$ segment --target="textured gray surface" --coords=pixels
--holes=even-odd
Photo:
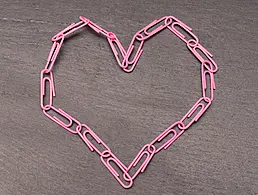
[[[163,195],[186,194],[225,194],[250,195],[258,193],[258,144],[257,86],[258,63],[258,2],[254,0],[240,1],[188,1],[184,0],[170,1],[165,0],[149,2],[145,1],[84,1],[32,1],[2,0],[0,15],[0,170],[0,194],[4,195],[101,194],[159,194]],[[153,20],[165,15],[174,15],[193,28],[201,43],[213,53],[220,69],[216,76],[217,91],[214,103],[201,120],[193,126],[168,150],[155,156],[147,170],[136,179],[133,187],[128,190],[123,189],[101,163],[97,155],[90,152],[78,137],[70,134],[44,116],[39,106],[39,72],[44,66],[51,44],[50,37],[71,23],[77,21],[79,15],[84,15],[110,31],[115,32],[123,44],[128,45],[133,34]],[[161,33],[146,43],[143,54],[134,72],[128,75],[120,70],[113,56],[106,40],[86,29],[65,42],[54,70],[57,96],[55,100],[55,104],[88,125],[100,135],[120,158],[128,165],[142,145],[150,141],[172,123],[182,117],[201,94],[199,64],[180,40],[167,31]]]

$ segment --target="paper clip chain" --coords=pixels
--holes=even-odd
[[[43,113],[50,119],[71,133],[79,136],[91,151],[98,154],[101,161],[123,188],[130,188],[133,184],[134,179],[141,173],[143,173],[153,157],[162,150],[166,150],[176,140],[194,123],[197,122],[210,106],[214,98],[215,83],[214,76],[218,69],[218,67],[214,60],[212,59],[213,55],[199,43],[199,40],[190,27],[185,24],[174,16],[165,16],[157,20],[155,20],[135,34],[127,50],[123,46],[115,34],[104,29],[81,15],[78,23],[73,23],[52,37],[53,44],[50,50],[45,67],[41,72],[40,79],[40,103]],[[76,119],[60,108],[55,108],[53,105],[54,98],[56,95],[54,84],[54,79],[52,70],[65,38],[71,34],[84,27],[88,27],[107,38],[108,42],[115,57],[120,67],[126,72],[131,72],[133,71],[143,52],[143,48],[144,42],[163,30],[167,29],[173,33],[185,43],[187,47],[192,53],[201,63],[201,76],[202,96],[184,116],[165,130],[151,142],[143,146],[129,166],[124,165],[115,155],[111,150],[99,136],[85,124]],[[132,51],[136,51],[134,55]],[[47,96],[47,90],[49,94]]]

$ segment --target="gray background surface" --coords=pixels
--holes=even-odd
[[[137,1],[122,0],[118,1],[90,1],[86,0],[74,1],[25,1],[12,0],[0,2],[0,170],[0,195],[43,195],[121,194],[161,195],[190,194],[230,194],[247,195],[258,194],[258,143],[257,89],[258,59],[258,2],[254,0],[187,1],[183,0]],[[126,47],[135,33],[152,21],[166,15],[174,15],[193,28],[202,43],[214,56],[219,68],[216,78],[217,89],[214,103],[204,116],[167,150],[156,155],[145,172],[136,179],[133,187],[128,190],[123,189],[101,163],[97,155],[90,152],[85,144],[75,135],[70,134],[43,115],[39,103],[40,70],[44,67],[48,53],[52,45],[51,37],[71,23],[77,21],[81,14],[108,30],[116,33],[120,40]],[[124,73],[118,66],[106,40],[86,28],[65,42],[54,70],[57,97],[55,99],[55,104],[91,127],[110,147],[125,164],[129,164],[143,144],[148,143],[175,121],[181,118],[201,95],[200,74],[199,62],[192,56],[182,41],[167,31],[162,32],[145,44],[144,52],[134,72],[130,74]]]

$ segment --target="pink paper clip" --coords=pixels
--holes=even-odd
[[[133,167],[135,167],[144,156],[147,156],[142,164],[134,174],[131,178],[127,178],[125,172],[123,176],[125,180],[130,181],[130,179],[134,180],[140,172],[144,172],[149,163],[153,157],[155,153],[155,147],[147,144],[142,148],[136,156],[134,160],[131,163],[126,170],[127,170],[127,174]],[[150,149],[148,148],[152,148],[152,151],[146,150],[148,151],[143,151],[146,149]]]
[[[61,40],[58,40],[61,42],[55,41],[53,44],[48,56],[47,62],[44,69],[45,69],[49,72],[51,71],[56,60],[58,54],[63,43],[64,39],[64,37],[62,37]]]
[[[138,34],[136,34],[133,38],[131,42],[125,55],[124,59],[122,63],[122,67],[125,72],[132,72],[136,65],[139,59],[142,54],[143,50],[142,48],[144,43],[144,41],[141,41],[139,46],[133,59],[131,60],[128,59],[131,57],[132,53],[135,48],[135,45],[134,44],[137,39],[135,38],[138,36],[142,36]],[[127,68],[130,64],[131,66],[128,70]]]
[[[126,169],[127,169],[125,165],[116,157],[115,156],[111,151],[104,151],[100,157],[103,164],[107,167],[110,172],[120,184],[122,186],[125,188],[130,188],[133,184],[133,180],[129,174],[128,174]],[[114,169],[110,163],[112,161],[123,173],[123,175],[119,175],[115,169]],[[127,179],[125,181],[125,178],[123,176],[124,174]],[[106,162],[104,159],[104,158],[107,158]],[[122,179],[123,177],[124,181]],[[107,157],[108,155],[108,158]]]
[[[218,70],[218,67],[215,61],[211,58],[214,56],[205,48],[199,43],[194,40],[189,40],[187,44],[187,46],[189,49],[202,64],[205,61],[210,61],[213,64],[211,64],[208,62],[207,63],[205,62],[205,67],[210,71],[214,73]],[[204,59],[197,51],[198,50],[202,52],[207,58],[208,59]],[[209,66],[206,65],[208,64]]]
[[[96,32],[101,34],[107,37],[109,37],[109,32],[104,29],[91,21],[88,19],[82,16],[80,16],[80,19],[83,21]]]
[[[86,144],[89,148],[91,151],[95,151],[96,152],[100,155],[102,155],[103,152],[102,152],[87,138],[87,134],[88,134],[99,144],[103,145],[106,150],[104,151],[109,151],[111,152],[110,148],[91,130],[87,125],[83,124],[81,124],[81,125],[77,127],[77,132],[78,134]],[[86,129],[84,132],[83,128],[87,128]]]
[[[52,72],[48,72],[48,70],[47,69],[43,69],[41,72],[41,108],[44,110],[48,109],[46,107],[48,104],[48,106],[52,106],[53,102],[53,97],[55,97],[55,94],[54,81]],[[49,84],[49,103],[47,104],[46,105],[44,104],[45,90],[46,86],[46,82],[50,83]],[[44,74],[47,74],[45,73],[49,74],[49,77],[44,77]]]
[[[47,105],[45,110],[43,110],[43,113],[49,118],[53,121],[55,122],[65,129],[74,134],[78,133],[77,132],[77,129],[74,130],[72,129],[71,128],[74,123],[78,125],[76,127],[81,125],[81,123],[77,120],[65,112],[61,109],[56,109],[55,107],[48,105]],[[56,113],[60,116],[61,116],[69,122],[67,125],[65,122],[53,115],[48,114],[49,111],[52,111]]]
[[[116,60],[121,68],[125,68],[125,67],[122,63],[124,58],[126,54],[126,52],[124,48],[114,33],[109,33],[109,37],[107,39],[112,50],[116,59]],[[120,53],[123,59],[121,61],[119,58],[119,54],[115,46],[116,45],[119,50]]]
[[[80,16],[79,19],[85,23],[88,24],[91,22],[90,20],[83,16]]]
[[[202,71],[202,91],[204,99],[206,100],[210,99],[212,102],[214,98],[214,91],[216,88],[214,77],[214,73],[208,70],[205,70],[205,66],[204,64],[210,61],[204,61],[202,64],[201,73]],[[210,97],[207,97],[206,92],[207,90],[207,86],[206,75],[209,75],[210,81]]]
[[[187,40],[185,35],[180,32],[180,31],[175,28],[176,24],[178,26],[190,35],[193,39],[189,39],[191,40],[195,40],[197,45],[199,41],[199,40],[197,36],[190,30],[193,30],[182,22],[173,22],[171,26],[167,26],[167,27],[170,31],[174,33],[182,40],[186,43],[188,43],[189,40]]]
[[[87,25],[88,23],[85,22],[85,21],[81,21],[77,23],[73,23],[71,24],[63,30],[55,35],[55,36],[52,37],[52,41],[57,41],[61,39],[66,37],[67,36],[80,29]]]
[[[178,125],[181,129],[185,130],[189,128],[193,123],[198,121],[199,119],[205,112],[211,104],[212,101],[208,98],[203,98],[203,97],[199,99],[194,105],[181,120],[180,122],[182,123]],[[190,118],[191,117],[193,118],[188,122],[187,126],[184,122],[186,121],[186,119]],[[196,111],[198,113],[193,117],[192,117],[193,115]],[[200,103],[204,100],[206,104],[207,102],[206,106],[204,103]],[[200,110],[199,111],[196,109],[200,108]],[[184,126],[182,125],[181,124],[184,124]]]
[[[136,39],[140,41],[144,41],[148,39],[158,33],[164,29],[169,25],[172,23],[172,18],[167,16],[165,16],[158,20],[155,20],[151,23],[136,33],[137,34]],[[156,25],[160,23],[163,23],[161,22],[165,22],[164,24],[160,25],[150,32],[147,31],[149,30],[155,26]]]
[[[175,23],[180,23],[182,27],[188,29],[188,30],[192,30],[192,28],[187,25],[180,20],[174,16],[168,16],[168,18],[171,18],[173,20],[172,23],[177,22]],[[167,22],[166,20],[165,22]]]
[[[184,129],[181,130],[180,133],[177,133],[176,130],[174,130],[175,127],[181,125],[181,127],[184,127],[184,125],[183,123],[179,121],[180,122],[176,122],[169,127],[162,133],[149,144],[149,145],[154,147],[155,149],[155,153],[157,153],[163,149],[165,150],[180,136],[184,133]],[[155,147],[155,143],[159,143],[163,141],[169,134],[172,134],[172,137],[162,145],[158,148]]]

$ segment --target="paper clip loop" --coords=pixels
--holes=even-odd
[[[136,33],[137,34],[136,39],[140,41],[144,41],[149,38],[158,33],[164,29],[169,25],[172,23],[172,18],[167,16],[165,16],[158,20],[155,20],[151,23]],[[157,27],[153,30],[150,32],[147,31],[149,30],[156,25],[164,21],[165,21],[165,24],[163,24]]]
[[[199,43],[194,40],[190,40],[187,42],[187,46],[189,49],[202,64],[205,60],[207,61],[207,60],[211,62],[212,64],[208,64],[211,66],[207,66],[207,63],[205,63],[205,67],[210,71],[214,73],[218,70],[218,67],[215,61],[212,59],[213,55],[205,48]],[[204,59],[197,51],[197,50],[201,51],[207,58],[207,59]],[[213,68],[212,66],[213,65]]]
[[[202,93],[205,100],[211,99],[209,100],[213,101],[214,97],[214,91],[216,88],[214,76],[214,73],[208,70],[205,70],[205,63],[207,63],[210,61],[204,61],[202,64]],[[210,81],[210,97],[207,97],[206,93],[207,87],[206,75],[209,75]]]
[[[52,69],[58,54],[63,43],[64,39],[64,37],[62,37],[61,40],[58,40],[61,42],[55,41],[53,44],[49,53],[48,57],[47,62],[44,69],[48,71],[46,73],[51,71]]]
[[[111,151],[104,151],[100,157],[103,164],[107,167],[110,172],[120,184],[122,186],[125,188],[130,188],[133,184],[133,180],[129,174],[127,173],[127,169],[125,165],[116,157],[115,156]],[[116,170],[114,169],[110,163],[111,161],[124,173],[122,174],[126,176],[124,177],[118,174]],[[104,158],[105,158],[108,157],[108,158],[105,162]],[[123,183],[122,179],[123,177],[125,181]],[[124,178],[126,177],[127,179]]]
[[[89,134],[97,143],[102,145],[104,146],[106,150],[104,151],[109,151],[111,152],[110,148],[91,130],[87,125],[83,124],[81,124],[81,125],[77,127],[77,132],[79,135],[87,145],[91,151],[95,151],[96,152],[101,156],[103,152],[102,152],[87,138],[87,134]],[[86,128],[85,132],[84,130],[83,132],[83,128]]]
[[[177,126],[181,129],[185,130],[189,128],[193,123],[198,121],[199,119],[205,112],[211,104],[212,101],[208,98],[201,97],[194,105],[180,121],[182,123]],[[199,112],[188,122],[187,126],[184,122],[184,121],[192,116],[195,112]],[[204,100],[207,104],[205,107],[204,103],[202,103],[200,102]],[[196,109],[200,108],[200,110],[199,111]],[[182,125],[183,124],[185,125]]]
[[[109,32],[104,29],[91,21],[83,16],[78,17],[84,22],[86,23],[84,24],[88,24],[88,26],[92,28],[95,32],[99,33],[107,37],[109,37]]]
[[[112,50],[116,59],[116,60],[121,68],[125,68],[125,67],[122,63],[126,54],[126,52],[124,48],[114,33],[110,32],[109,35],[109,37],[107,39]],[[121,54],[123,59],[121,61],[119,58],[119,54],[115,46],[116,45],[119,50]]]
[[[180,124],[183,128],[184,126],[184,124],[179,121],[180,122],[176,122],[169,127],[149,144],[149,145],[154,147],[155,149],[155,153],[157,153],[163,149],[165,150],[180,136],[184,133],[184,130],[181,130],[178,134],[173,128],[177,126],[178,126],[178,129]],[[158,143],[159,143],[166,138],[169,134],[172,134],[172,136],[169,140],[158,148],[157,149],[155,145],[153,144]]]
[[[146,158],[142,164],[134,174],[131,178],[134,180],[140,172],[144,172],[144,171],[153,157],[155,153],[155,147],[147,144],[142,148],[136,156],[134,160],[131,163],[127,169],[127,173],[133,168],[131,167],[135,167],[144,156],[146,156]],[[125,180],[129,180],[130,179],[126,178],[126,174],[123,175],[123,176]],[[145,149],[149,149],[152,148],[152,152],[151,150],[144,151]]]
[[[63,38],[63,37],[65,38],[67,36],[80,29],[87,25],[90,22],[81,21],[79,22],[70,24],[70,25],[52,37],[52,41],[57,41]]]
[[[183,30],[189,34],[193,39],[189,39],[191,40],[195,40],[197,45],[199,41],[199,40],[197,36],[192,32],[192,28],[191,28],[182,22],[180,20],[176,19],[178,21],[174,22],[173,22],[171,26],[167,26],[168,29],[175,34],[182,40],[186,43],[189,41],[187,40],[185,35],[180,32],[180,31],[175,28],[176,25],[180,27]],[[173,18],[175,19],[174,16]]]
[[[130,56],[131,58],[132,53],[135,48],[134,42],[138,39],[135,38],[138,36],[142,36],[138,34],[135,34],[132,40],[124,57],[124,59],[122,63],[122,66],[121,66],[125,72],[132,72],[136,65],[139,59],[142,54],[143,50],[142,48],[143,48],[144,41],[140,41],[140,44],[133,59],[129,61]],[[130,64],[131,66],[128,70],[127,68]]]
[[[58,124],[65,129],[74,134],[78,133],[77,132],[77,127],[75,130],[71,129],[71,128],[74,123],[78,125],[76,126],[80,126],[81,124],[80,122],[65,112],[61,109],[58,109],[52,106],[48,105],[44,107],[47,108],[42,112],[49,118]],[[58,114],[67,120],[70,123],[66,124],[65,122],[53,115],[48,114],[47,111],[49,111],[51,110]]]
[[[53,74],[52,72],[48,72],[48,70],[47,69],[43,69],[41,72],[41,107],[43,110],[47,109],[46,107],[47,105],[52,106],[53,102],[53,97],[55,97],[55,92],[54,83]],[[45,105],[44,102],[45,91],[46,87],[46,83],[48,80],[49,86],[49,103]],[[44,77],[44,74],[46,73],[50,74],[49,77]]]

